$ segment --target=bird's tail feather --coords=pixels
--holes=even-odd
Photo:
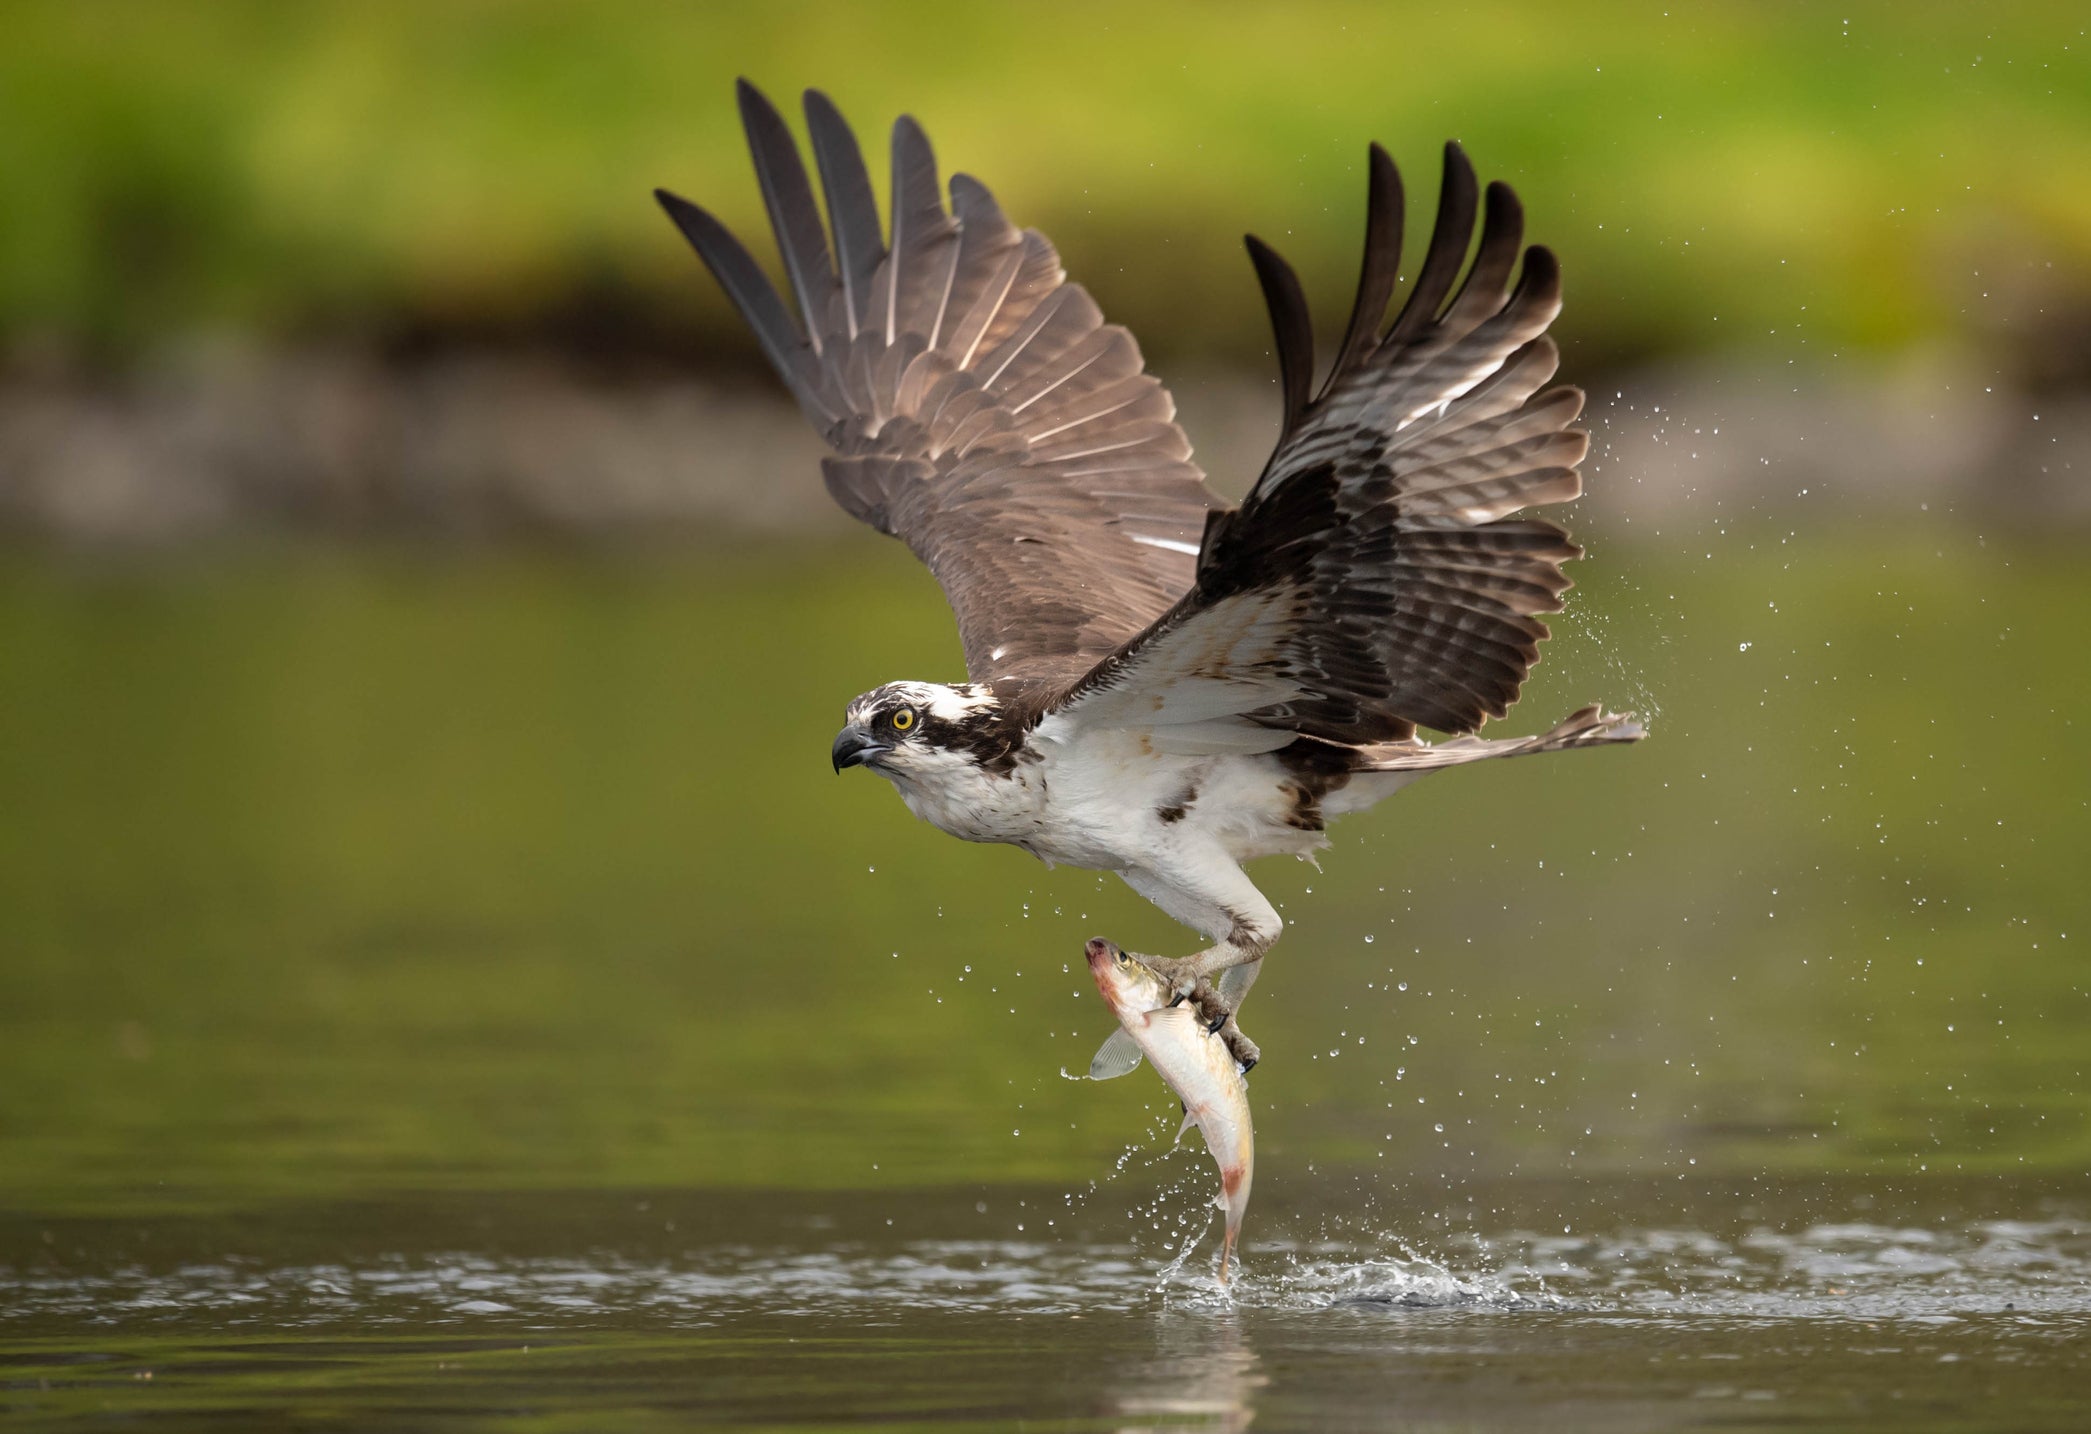
[[[1359,748],[1359,772],[1420,772],[1487,759],[1637,741],[1647,734],[1634,712],[1606,713],[1600,704],[1591,704],[1573,713],[1548,731],[1528,738],[1492,739],[1469,735],[1438,743],[1396,742]]]
[[[1326,797],[1323,811],[1331,818],[1363,811],[1431,771],[1482,760],[1638,741],[1647,733],[1633,713],[1607,713],[1596,703],[1572,714],[1547,732],[1524,738],[1490,739],[1469,735],[1438,743],[1396,742],[1358,747],[1352,779]]]

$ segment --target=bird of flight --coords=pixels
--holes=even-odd
[[[1041,234],[1014,226],[978,180],[952,175],[947,210],[927,136],[905,115],[892,128],[890,231],[884,227],[855,136],[824,94],[804,98],[827,223],[789,128],[763,94],[741,82],[740,112],[798,316],[745,249],[710,213],[664,190],[656,197],[730,297],[796,401],[834,450],[822,463],[827,489],[851,515],[908,544],[941,584],[959,625],[967,682],[895,681],[851,700],[831,760],[888,778],[914,814],[965,840],[1013,844],[1051,863],[1108,871],[1213,944],[1189,957],[1136,956],[1213,1025],[1244,1069],[1259,1055],[1234,1018],[1283,924],[1241,864],[1325,847],[1329,820],[1368,808],[1427,772],[1477,760],[1638,740],[1633,715],[1585,707],[1538,737],[1490,741],[1472,734],[1515,702],[1569,582],[1561,566],[1581,553],[1559,526],[1518,511],[1579,496],[1581,392],[1548,385],[1559,358],[1546,330],[1561,308],[1559,265],[1546,248],[1523,246],[1520,202],[1500,181],[1481,192],[1465,154],[1448,144],[1437,221],[1398,315],[1386,322],[1398,278],[1405,203],[1395,164],[1372,145],[1364,265],[1349,323],[1319,386],[1307,309],[1294,271],[1266,244],[1246,241],[1275,329],[1284,413],[1278,445],[1238,506],[1208,488],[1166,392],[1126,330],[1108,323]],[[1089,1073],[1103,1079],[1133,1069],[1140,1048],[1121,1030],[1098,1053]]]

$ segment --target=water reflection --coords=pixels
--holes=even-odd
[[[1111,1411],[1131,1421],[1120,1426],[1124,1434],[1185,1430],[1241,1431],[1255,1421],[1254,1396],[1270,1382],[1236,1312],[1199,1316],[1166,1316],[1158,1322],[1155,1352],[1129,1387],[1112,1393]]]
[[[1314,1214],[1274,1197],[1243,1275],[1223,1288],[1201,1263],[1172,1264],[1177,1232],[1154,1229],[1136,1192],[1076,1208],[1049,1237],[951,1235],[963,1217],[1018,1200],[975,1192],[482,1196],[145,1220],[0,1218],[0,1414],[155,1414],[209,1428],[240,1420],[292,1424],[347,1410],[370,1424],[482,1420],[488,1410],[530,1408],[579,1428],[625,1421],[642,1409],[662,1424],[1040,1424],[1094,1431],[1382,1425],[1396,1417],[1412,1428],[1658,1428],[1706,1421],[1840,1427],[1920,1401],[1934,1428],[1983,1427],[1983,1390],[2007,1379],[2019,1406],[2054,1413],[2053,1428],[2080,1428],[2091,1415],[2091,1191],[1977,1184],[1795,1186],[1740,1211],[1719,1185],[1674,1198],[1642,1182],[1573,1191],[1513,1184],[1472,1190],[1488,1221],[1413,1243],[1442,1212],[1404,1194],[1400,1217]],[[1565,1210],[1566,1231],[1531,1218]]]
[[[2012,651],[2067,648],[2085,572],[2073,555],[2014,545],[2002,588],[1996,553],[1944,534],[1914,547],[1768,543],[1717,562],[1636,560],[1644,593],[1590,597],[1621,650],[1681,653],[1661,677],[1676,713],[1624,792],[1602,762],[1424,788],[1293,881],[1297,972],[1259,1019],[1276,1057],[1257,1076],[1265,1144],[1244,1279],[1223,1294],[1195,1240],[1212,1184],[1202,1151],[1170,1157],[1158,1086],[1058,1081],[1099,1039],[1093,991],[1057,954],[1147,920],[1115,886],[942,839],[824,785],[836,671],[939,670],[910,637],[920,574],[850,563],[644,570],[504,560],[408,573],[361,561],[106,589],[59,574],[22,576],[0,610],[24,703],[7,710],[16,844],[0,1077],[0,1413],[191,1414],[197,1426],[314,1424],[348,1408],[372,1426],[542,1408],[547,1425],[836,1422],[1305,1427],[1386,1422],[1389,1389],[1417,1427],[1660,1427],[1821,1411],[1832,1428],[1915,1401],[1981,1428],[1979,1368],[2060,1429],[2091,1426],[2091,1256],[2078,911],[2087,752],[2067,731],[2077,668],[2013,669]],[[1593,670],[1561,643],[1531,700],[1566,711]],[[1783,652],[1711,639],[1757,635],[1775,598]],[[1538,783],[1575,838],[1527,819]],[[2018,743],[1982,749],[1979,734],[2008,717]],[[719,693],[763,691],[764,723]]]

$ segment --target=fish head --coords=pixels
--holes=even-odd
[[[1091,973],[1106,1004],[1122,1023],[1171,1004],[1172,993],[1159,976],[1139,960],[1102,938],[1093,938],[1087,943],[1086,954]]]

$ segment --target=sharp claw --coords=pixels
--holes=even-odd
[[[1222,996],[1216,983],[1210,979],[1180,980],[1168,973],[1180,963],[1133,953],[1128,953],[1170,984],[1171,994],[1167,1006],[1174,1008],[1189,1002],[1194,1004],[1207,1033],[1225,1041],[1244,1075],[1258,1063],[1260,1055],[1254,1045],[1232,1025],[1234,1013]],[[1245,1060],[1242,1053],[1245,1048],[1250,1053]]]
[[[1220,1037],[1226,1041],[1230,1053],[1241,1068],[1241,1074],[1245,1077],[1260,1061],[1260,1050],[1239,1028],[1229,1022]]]

